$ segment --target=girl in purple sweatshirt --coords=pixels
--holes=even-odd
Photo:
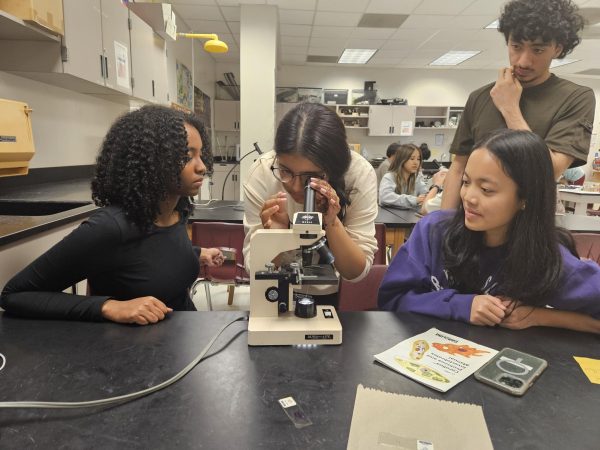
[[[552,166],[547,146],[541,138],[531,132],[503,129],[494,132],[477,145],[470,156],[464,171],[461,190],[461,203],[456,211],[439,211],[426,216],[417,223],[407,243],[402,246],[388,269],[380,288],[378,302],[380,309],[395,311],[409,311],[476,324],[520,329],[532,326],[551,326],[600,333],[600,266],[594,262],[579,260],[569,233],[555,227],[556,192]]]

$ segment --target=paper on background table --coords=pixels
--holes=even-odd
[[[499,352],[496,350],[439,330],[432,327],[430,330],[402,341],[389,349],[374,356],[376,360],[396,371],[410,378],[434,389],[445,392],[468,377]]]
[[[368,388],[358,384],[347,449],[352,450],[392,450],[417,450],[417,440],[429,442],[433,450],[494,450],[489,434],[481,406],[470,404],[390,393]]]
[[[574,356],[574,358],[581,368],[584,373],[588,378],[590,382],[596,384],[600,384],[600,360],[589,358],[582,357],[578,357]]]

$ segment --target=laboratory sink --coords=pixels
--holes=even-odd
[[[21,216],[42,216],[51,215],[70,210],[91,204],[91,202],[59,201],[36,201],[14,200],[0,200],[0,215]]]

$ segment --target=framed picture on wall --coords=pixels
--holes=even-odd
[[[348,105],[348,90],[324,89],[324,99],[323,104],[333,104]]]
[[[194,85],[194,112],[202,121],[207,128],[211,128],[211,114],[210,97],[206,94],[200,89]]]
[[[194,110],[193,93],[193,80],[191,71],[182,63],[176,60],[177,95],[177,103],[191,110]]]
[[[298,90],[298,101],[301,102],[318,103],[322,103],[322,99],[323,89],[321,88],[311,88],[299,87]]]
[[[297,103],[299,100],[298,91],[298,87],[276,87],[276,102],[283,103]]]

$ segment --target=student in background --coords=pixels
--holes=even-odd
[[[379,186],[383,177],[389,170],[391,164],[394,158],[396,151],[402,144],[397,143],[393,143],[388,146],[386,151],[386,155],[387,159],[382,162],[375,170],[377,177],[377,186]]]
[[[419,212],[421,215],[425,215],[434,211],[441,209],[441,205],[444,185],[446,176],[448,172],[448,168],[443,167],[432,176],[432,182],[429,188],[429,193],[434,192],[434,196],[428,195],[426,200],[423,203]]]
[[[555,226],[554,212],[556,193],[552,164],[546,145],[540,137],[531,132],[504,129],[496,132],[479,143],[469,157],[462,179],[461,198],[457,211],[439,211],[428,215],[417,223],[407,243],[400,248],[381,284],[378,301],[379,307],[385,310],[414,312],[481,325],[520,329],[532,326],[551,326],[600,333],[600,266],[594,262],[581,260],[577,257],[571,236]]]
[[[410,209],[419,210],[423,203],[431,197],[435,196],[436,192],[429,191],[424,180],[423,176],[420,172],[421,166],[421,156],[420,149],[412,144],[403,144],[396,151],[396,155],[390,167],[390,169],[383,177],[379,187],[379,203],[383,206],[391,206],[406,209]]]
[[[305,186],[308,181],[316,191],[316,207],[323,215],[323,227],[326,234],[327,244],[335,259],[334,266],[338,273],[347,280],[358,281],[365,277],[371,266],[377,246],[374,221],[378,213],[376,175],[370,163],[359,154],[348,149],[344,125],[335,112],[320,104],[301,103],[286,114],[279,124],[276,134],[273,151],[264,154],[251,166],[244,188],[245,209],[244,222],[246,233],[244,244],[244,256],[247,267],[251,266],[250,241],[254,233],[260,229],[288,229],[294,213],[303,210]],[[303,286],[299,292],[312,295],[319,304],[337,305],[337,286],[314,286]],[[299,257],[298,252],[292,251],[284,254],[278,263],[282,264],[296,261]]]
[[[543,138],[547,145],[553,166],[554,179],[558,179],[565,169],[586,164],[590,143],[595,107],[595,96],[591,89],[557,77],[549,71],[553,58],[563,59],[580,43],[579,34],[583,28],[584,20],[572,0],[514,0],[507,3],[500,18],[498,31],[504,35],[508,48],[510,67],[501,68],[497,81],[472,92],[468,99],[450,149],[455,156],[449,172],[443,197],[443,208],[455,208],[459,202],[460,180],[469,154],[475,142],[479,141],[486,133],[499,128],[530,130]],[[535,163],[529,170],[535,170]]]
[[[0,304],[8,313],[24,317],[99,321],[103,320],[144,325],[161,321],[173,310],[196,310],[189,295],[189,288],[198,275],[200,264],[219,265],[224,261],[220,250],[193,248],[186,230],[187,219],[191,210],[189,197],[198,194],[208,165],[212,162],[209,137],[204,126],[196,116],[160,106],[144,106],[117,119],[107,133],[98,156],[92,186],[92,198],[100,208],[64,239],[38,258],[7,283],[0,298]],[[87,278],[90,295],[74,295],[61,292]]]

